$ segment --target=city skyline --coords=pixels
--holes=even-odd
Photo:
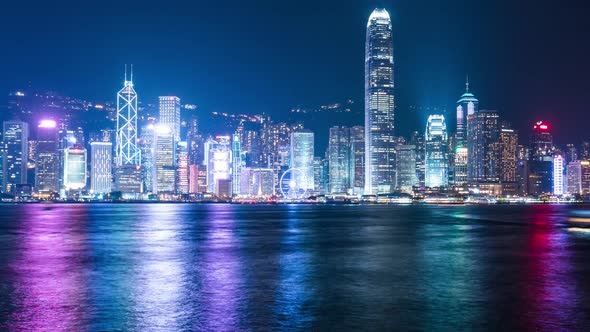
[[[24,199],[35,196],[52,199],[59,190],[61,198],[111,199],[112,193],[120,193],[124,199],[196,199],[201,195],[212,195],[218,199],[238,199],[244,193],[272,193],[269,197],[295,200],[340,195],[356,200],[379,195],[387,200],[407,199],[407,195],[419,200],[424,195],[441,195],[447,199],[476,199],[481,194],[498,198],[531,196],[537,199],[576,200],[577,195],[586,194],[590,190],[583,180],[579,192],[567,192],[568,166],[572,163],[590,160],[590,145],[582,141],[567,145],[565,149],[554,140],[554,122],[533,117],[534,125],[520,135],[504,114],[495,109],[482,108],[479,100],[470,88],[469,76],[465,78],[463,94],[458,98],[454,116],[448,117],[446,109],[426,108],[428,115],[424,132],[397,119],[396,94],[395,34],[390,13],[384,8],[376,7],[368,16],[365,35],[364,122],[353,121],[352,127],[340,126],[334,119],[349,113],[355,118],[359,107],[352,101],[320,107],[329,116],[319,133],[307,126],[318,121],[313,115],[305,121],[285,121],[264,112],[254,115],[221,113],[221,131],[198,131],[211,123],[200,115],[197,105],[181,104],[181,97],[171,94],[158,94],[157,103],[142,105],[134,81],[133,65],[125,65],[123,85],[116,94],[116,103],[98,104],[78,99],[62,98],[60,103],[54,104],[55,96],[26,91],[12,91],[8,97],[7,112],[3,121],[2,172],[3,191]],[[51,180],[53,169],[58,169],[59,179],[58,190],[46,185]],[[109,142],[112,150],[99,152],[97,142]],[[37,135],[29,135],[29,123],[39,123]],[[297,108],[290,112],[307,114],[307,109]],[[109,173],[112,178],[112,186],[104,184]],[[581,167],[582,177],[586,175],[587,167]],[[405,129],[401,134],[395,131],[398,126]],[[326,149],[315,141],[327,143]],[[93,165],[96,157],[101,166]]]
[[[220,11],[219,5],[210,5],[182,3],[166,9],[160,18],[148,13],[156,4],[148,1],[126,21],[116,18],[109,18],[115,26],[133,25],[142,22],[153,24],[145,30],[132,29],[138,40],[127,46],[113,38],[114,31],[102,21],[112,7],[91,8],[82,15],[74,15],[82,9],[73,3],[66,13],[42,3],[25,10],[15,3],[11,16],[2,21],[7,31],[19,31],[4,37],[10,51],[0,63],[4,75],[0,82],[0,92],[28,86],[29,80],[34,87],[58,90],[65,94],[100,101],[111,100],[111,89],[120,85],[111,78],[122,75],[121,68],[126,63],[134,63],[145,102],[162,95],[176,95],[206,111],[231,112],[239,109],[254,113],[261,111],[279,117],[298,105],[319,105],[349,98],[362,102],[362,84],[357,80],[364,74],[357,64],[362,63],[364,35],[357,27],[367,20],[365,13],[382,4],[391,13],[396,51],[398,85],[396,95],[398,119],[412,127],[422,126],[428,115],[410,111],[412,106],[445,108],[449,119],[454,111],[455,92],[469,73],[473,91],[485,102],[481,107],[498,110],[521,131],[531,125],[532,115],[554,123],[564,141],[581,140],[584,131],[571,119],[584,114],[587,91],[585,80],[588,66],[584,61],[573,61],[584,53],[586,46],[575,41],[581,30],[575,18],[582,14],[572,9],[558,8],[550,24],[525,26],[497,17],[499,13],[516,17],[526,11],[527,17],[535,23],[554,10],[547,2],[524,3],[508,7],[508,3],[475,4],[464,1],[445,2],[447,16],[439,16],[440,5],[428,2],[419,9],[410,3],[378,4],[371,2],[324,2],[307,11],[305,2],[296,5],[268,3],[253,10],[222,11],[232,24],[217,30],[211,18],[201,17]],[[155,36],[172,38],[183,51],[174,56],[152,49]],[[44,24],[46,17],[56,17],[59,24],[50,24],[52,34],[62,38],[39,41],[36,27]],[[202,19],[167,24],[175,14],[183,10]],[[241,89],[228,92],[225,78],[231,72]],[[272,35],[264,35],[262,28],[267,20],[275,22]],[[81,27],[78,34],[65,33],[72,24]],[[91,77],[94,84],[71,84]],[[230,57],[235,56],[228,69],[220,68]],[[303,15],[309,23],[304,26],[295,24]],[[255,97],[265,90],[270,92],[263,101]],[[29,54],[47,54],[33,62]],[[272,84],[277,75],[283,78],[280,85]],[[572,115],[567,117],[554,116],[557,111]],[[227,2],[228,7],[241,8],[237,3]],[[26,16],[30,26],[24,26],[21,17]],[[244,40],[233,44],[226,43],[240,37]],[[228,53],[221,55],[222,43]],[[334,59],[334,50],[340,55]]]

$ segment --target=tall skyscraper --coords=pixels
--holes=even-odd
[[[425,186],[425,149],[424,134],[421,134],[417,131],[413,131],[411,137],[410,144],[416,146],[416,168],[415,166],[416,171],[417,185],[421,187]]]
[[[2,165],[3,178],[2,191],[10,193],[15,193],[16,187],[18,185],[27,183],[28,142],[29,138],[28,124],[21,121],[5,121],[3,124],[3,138]]]
[[[582,173],[581,175],[582,167],[580,159],[575,161],[571,161],[567,166],[567,193],[572,194],[580,194],[582,191],[582,183],[581,185],[582,177]]]
[[[154,123],[150,123],[142,128],[140,138],[141,160],[141,167],[144,191],[148,192],[152,192],[154,188],[154,177],[155,173],[154,169],[155,165],[155,144],[156,132],[155,134],[156,126]]]
[[[395,180],[395,150],[394,127],[394,69],[392,27],[389,13],[384,9],[377,8],[371,14],[368,21],[366,32],[365,67],[365,194],[390,193]]]
[[[425,187],[439,187],[448,185],[448,175],[447,152],[448,146],[447,141],[448,139],[445,119],[443,115],[430,115],[427,122],[425,136]]]
[[[461,186],[466,184],[468,179],[468,149],[465,147],[456,147],[454,155],[454,186]]]
[[[176,160],[176,192],[180,194],[189,194],[189,178],[188,155],[188,146],[187,142],[183,141],[177,143]]]
[[[498,160],[498,146],[500,131],[500,123],[497,111],[487,110],[479,110],[474,113],[468,115],[467,119],[468,133],[468,142],[467,146],[468,150],[468,180],[473,183],[480,182],[495,182],[499,181],[499,176],[500,164]]]
[[[457,127],[456,132],[457,146],[466,147],[469,135],[469,131],[468,126],[469,116],[474,115],[478,110],[479,102],[477,98],[469,90],[469,82],[470,81],[466,80],[465,87],[465,92],[460,98],[457,102]]]
[[[562,155],[556,154],[553,158],[553,195],[564,195],[564,159]]]
[[[242,166],[242,157],[240,140],[240,136],[237,132],[232,135],[232,158],[233,156],[232,165],[232,194],[237,196],[240,192],[241,183],[240,178],[242,174],[241,170]]]
[[[581,186],[581,190],[582,194],[586,195],[590,194],[590,161],[586,160],[584,160],[580,162],[581,170],[581,178],[580,182]]]
[[[37,152],[35,172],[35,189],[38,193],[42,193],[46,194],[51,193],[57,193],[59,190],[59,166],[58,143],[58,131],[56,122],[52,120],[42,120],[38,126],[37,131]]]
[[[111,192],[112,188],[112,143],[108,142],[91,142],[91,173],[90,177],[91,187],[91,192],[94,194],[106,194]]]
[[[124,87],[117,93],[117,121],[116,144],[116,155],[115,164],[116,168],[115,179],[116,185],[118,190],[124,193],[141,193],[142,189],[141,162],[141,153],[138,144],[137,119],[137,107],[138,97],[133,85],[133,71],[131,66],[131,73],[130,80],[127,80],[127,74],[125,73]]]
[[[232,160],[231,141],[229,136],[217,136],[216,139],[208,139],[205,143],[205,163],[207,172],[206,177],[207,191],[211,193],[227,192],[225,186],[227,183],[231,183],[232,167]],[[228,192],[231,196],[231,185]]]
[[[154,144],[154,161],[155,163],[153,169],[154,173],[153,178],[154,187],[152,191],[154,194],[163,193],[171,194],[175,192],[176,186],[176,159],[174,139],[174,134],[168,126],[159,124],[161,125],[156,126]]]
[[[348,189],[351,189],[352,168],[351,167],[352,159],[351,152],[352,154],[351,143],[350,128],[336,126],[329,129],[328,161],[329,165],[329,188],[330,193],[340,193],[347,192]]]
[[[308,130],[302,130],[291,133],[291,161],[290,168],[297,170],[294,174],[296,175],[295,181],[297,182],[299,188],[305,190],[310,191],[314,191],[314,170],[313,166],[314,156],[314,133]]]
[[[516,183],[517,179],[517,170],[518,158],[517,154],[518,140],[517,132],[509,127],[508,125],[504,124],[500,131],[499,142],[500,148],[499,155],[496,160],[500,161],[500,172],[499,179],[504,183]]]
[[[528,166],[528,193],[532,195],[539,195],[553,192],[553,151],[554,153],[553,139],[550,131],[551,129],[548,123],[540,121],[533,125],[530,142]]]
[[[416,170],[416,147],[413,145],[399,145],[397,152],[397,156],[396,187],[403,191],[411,191],[413,187],[417,185]]]
[[[180,98],[175,96],[159,96],[159,123],[162,125],[168,126],[172,131],[175,142],[179,142],[181,140],[180,135],[180,113],[181,107],[180,102]]]
[[[87,177],[87,150],[79,146],[65,149],[64,162],[64,172],[63,176],[64,180],[64,186],[66,190],[78,190],[86,187]]]
[[[351,143],[352,163],[351,167],[352,171],[352,187],[355,194],[361,194],[364,192],[365,170],[365,132],[363,126],[353,126],[350,130]]]

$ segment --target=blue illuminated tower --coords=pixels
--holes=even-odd
[[[448,163],[447,159],[448,149],[448,139],[445,119],[443,115],[430,115],[427,122],[425,136],[425,183],[426,187],[439,187],[448,185]]]
[[[395,150],[394,127],[394,74],[393,45],[391,19],[388,12],[384,9],[377,8],[371,14],[368,21],[366,33],[365,66],[365,194],[389,193],[395,181]]]

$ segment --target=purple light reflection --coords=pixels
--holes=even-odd
[[[201,297],[202,321],[198,329],[210,331],[226,331],[235,330],[240,324],[240,305],[245,295],[240,293],[242,281],[242,263],[240,259],[238,238],[234,233],[235,229],[232,206],[228,205],[210,205],[212,217],[207,222],[206,228],[207,232],[202,260],[201,277],[202,282]]]
[[[528,303],[525,316],[531,330],[540,331],[555,331],[578,326],[577,322],[578,312],[577,296],[578,292],[576,283],[572,276],[574,272],[571,263],[571,254],[568,248],[570,237],[555,225],[560,221],[554,218],[555,214],[547,213],[547,211],[538,211],[534,218],[534,223],[537,227],[532,228],[528,244],[529,263],[527,267],[525,296]]]
[[[15,274],[15,295],[17,306],[12,318],[13,324],[9,329],[21,331],[67,331],[82,330],[87,319],[86,313],[81,309],[87,301],[86,286],[86,272],[83,266],[85,251],[85,233],[76,229],[84,226],[86,207],[82,205],[62,205],[49,210],[39,205],[29,205],[24,211],[21,222],[22,228],[19,232],[22,236],[18,245],[21,254],[11,266]]]

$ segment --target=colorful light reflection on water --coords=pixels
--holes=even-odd
[[[524,330],[539,331],[578,330],[590,326],[590,260],[590,238],[586,227],[568,221],[572,214],[565,206],[447,206],[245,206],[227,205],[133,204],[63,205],[48,207],[41,205],[3,205],[0,217],[0,330],[26,331],[195,330],[209,331],[266,330],[384,329],[389,330]]]

